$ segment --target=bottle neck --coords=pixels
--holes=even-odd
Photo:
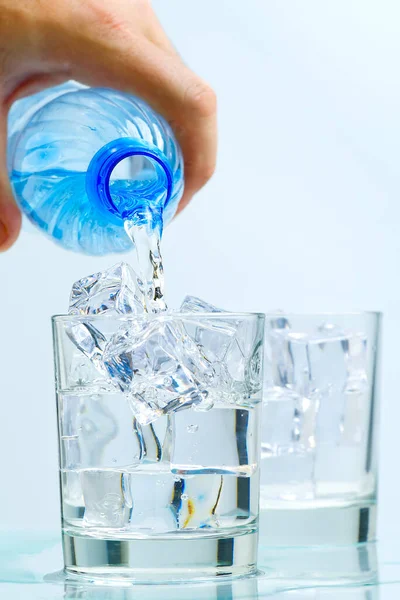
[[[172,195],[173,177],[169,162],[165,154],[152,144],[133,138],[119,138],[104,145],[94,156],[89,165],[86,176],[86,191],[90,200],[100,205],[108,211],[124,220],[138,218],[153,209],[162,212],[168,203]],[[135,173],[126,173],[121,176],[114,178],[118,165],[130,157],[133,165],[133,157],[142,158],[142,167],[137,168]],[[143,167],[144,163],[147,167]]]

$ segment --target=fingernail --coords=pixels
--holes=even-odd
[[[5,225],[1,220],[0,222],[0,251],[2,251],[2,247],[6,242],[8,238],[8,233],[7,229]]]

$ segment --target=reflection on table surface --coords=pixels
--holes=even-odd
[[[323,588],[314,588],[291,590],[278,590],[268,586],[265,582],[256,580],[252,582],[248,581],[245,585],[238,582],[233,582],[216,586],[213,590],[209,587],[197,592],[192,589],[171,589],[170,593],[166,595],[164,590],[158,589],[154,586],[144,594],[141,588],[125,590],[117,589],[81,588],[71,589],[61,586],[41,584],[0,584],[0,593],[2,598],[9,600],[128,600],[173,600],[260,600],[266,598],[270,600],[397,600],[400,596],[400,584],[393,583],[363,587]]]
[[[0,533],[0,597],[9,600],[229,600],[271,599],[284,600],[392,600],[400,598],[400,563],[395,560],[396,551],[382,544],[378,547],[374,544],[356,546],[324,548],[267,548],[260,542],[260,574],[256,577],[234,580],[224,579],[193,584],[189,583],[158,585],[133,585],[129,582],[112,585],[107,582],[96,583],[66,576],[60,570],[62,563],[61,543],[58,536],[28,534],[24,532]]]

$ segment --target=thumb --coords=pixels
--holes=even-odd
[[[0,252],[7,250],[17,240],[21,226],[21,214],[13,196],[7,172],[6,150],[7,144],[7,122],[4,110],[0,120]]]

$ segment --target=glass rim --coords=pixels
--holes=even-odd
[[[283,318],[287,317],[298,318],[296,317],[309,318],[315,318],[334,317],[363,317],[367,316],[372,317],[379,318],[383,316],[383,311],[361,310],[355,310],[353,311],[340,311],[336,312],[332,311],[310,312],[278,311],[268,311],[264,313],[265,317],[279,317]]]
[[[71,320],[75,320],[79,322],[83,322],[89,320],[111,320],[123,321],[138,320],[156,320],[161,318],[193,320],[193,321],[205,319],[225,319],[232,320],[236,318],[241,319],[247,318],[260,319],[264,320],[266,315],[260,312],[223,312],[175,312],[177,313],[165,312],[152,314],[144,313],[140,315],[132,314],[108,314],[106,313],[90,315],[76,314],[60,314],[52,315],[51,320],[56,323],[70,322]]]

